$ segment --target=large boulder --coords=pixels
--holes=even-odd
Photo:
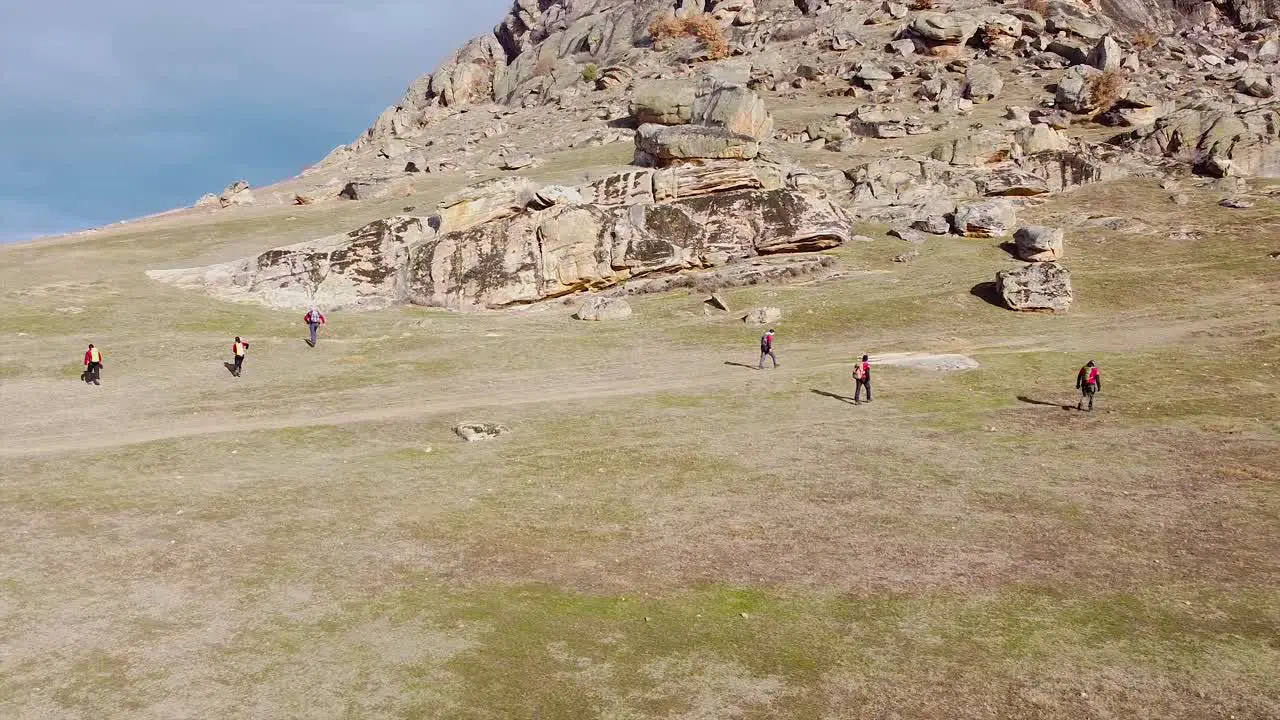
[[[1055,95],[1055,106],[1072,113],[1086,113],[1096,108],[1096,103],[1092,92],[1093,84],[1102,73],[1089,65],[1077,65],[1069,69],[1058,83]]]
[[[986,238],[1007,236],[1016,222],[1016,214],[1011,204],[1007,201],[994,200],[965,203],[958,206],[953,217],[953,227],[956,233],[969,237],[979,237]]]
[[[663,165],[675,160],[700,159],[726,159],[747,160],[755,158],[759,152],[759,142],[750,136],[734,133],[724,128],[695,125],[666,126],[653,124],[641,125],[635,137],[638,164],[652,164]]]
[[[630,305],[625,299],[596,296],[589,299],[580,307],[574,315],[575,319],[587,321],[600,321],[625,319],[632,315],[632,309]]]
[[[916,16],[909,26],[912,32],[923,39],[934,42],[961,45],[967,42],[977,32],[978,23],[969,16],[958,13],[923,12]]]
[[[1067,138],[1059,132],[1048,125],[1036,124],[1022,128],[1015,132],[1014,140],[1024,153],[1030,155],[1050,151],[1059,151],[1066,150],[1069,145]]]
[[[1064,233],[1062,229],[1042,226],[1026,226],[1018,229],[1014,236],[1015,244],[1015,251],[1018,258],[1030,262],[1045,262],[1061,260],[1064,254]]]
[[[1004,84],[1001,74],[995,69],[989,66],[981,65],[975,65],[967,69],[963,91],[964,97],[972,100],[976,103],[983,103],[996,99],[1000,94]]]
[[[936,147],[930,153],[930,157],[950,165],[971,166],[979,166],[1000,161],[1009,156],[1013,147],[1006,133],[994,131],[983,131],[962,135],[949,142]]]
[[[438,208],[441,232],[455,232],[494,220],[514,215],[525,207],[529,193],[536,189],[532,182],[522,177],[504,177],[482,182],[466,187],[447,196],[441,201]]]
[[[677,80],[655,80],[638,84],[634,92],[630,111],[638,124],[676,125],[685,124],[691,121],[695,96],[695,87],[688,82]]]
[[[1275,80],[1264,72],[1256,68],[1248,68],[1242,75],[1237,84],[1237,91],[1250,96],[1262,99],[1267,99],[1275,96]]]
[[[1119,70],[1123,59],[1122,49],[1112,36],[1108,34],[1100,39],[1088,54],[1085,63],[1100,71],[1105,72],[1113,72]]]
[[[996,278],[997,290],[1006,306],[1011,309],[1020,311],[1065,312],[1069,309],[1073,296],[1070,272],[1056,263],[1035,263],[1013,270],[998,271]]]
[[[694,101],[692,109],[692,122],[700,125],[723,128],[731,133],[749,137],[760,143],[773,136],[773,120],[767,111],[763,101],[752,91],[744,87],[732,86],[720,86],[699,95]]]

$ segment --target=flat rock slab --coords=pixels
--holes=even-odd
[[[913,369],[942,372],[968,370],[979,368],[979,363],[975,360],[964,355],[954,354],[895,353],[871,357],[872,365],[885,365]]]

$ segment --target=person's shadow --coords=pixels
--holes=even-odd
[[[223,364],[224,366],[232,376],[236,376],[234,363],[230,362],[224,362]]]
[[[849,397],[830,392],[817,389],[811,389],[811,392],[818,395],[834,399],[850,404],[858,404],[854,398]]]
[[[1021,402],[1029,404],[1052,407],[1056,407],[1065,410],[1070,410],[1075,409],[1076,406],[1072,405],[1067,405],[1041,400],[1031,398],[1027,396],[1018,396],[1017,399]]]
[[[749,369],[752,370],[757,370],[760,369],[756,366],[752,366],[748,364],[731,361],[725,361],[724,365]]]

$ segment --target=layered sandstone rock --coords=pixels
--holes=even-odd
[[[784,187],[777,170],[745,162],[697,162],[620,172],[577,187],[537,186],[524,178],[502,178],[479,183],[447,196],[431,218],[393,217],[347,234],[269,251],[253,258],[208,267],[148,273],[152,278],[231,299],[255,301],[278,307],[365,307],[405,301],[453,309],[499,308],[610,287],[637,277],[717,266],[752,257],[829,249],[848,240],[850,217],[830,200]]]
[[[200,268],[147,271],[150,278],[185,288],[202,290],[222,299],[258,302],[272,307],[303,308],[313,303],[328,308],[386,306],[405,292],[403,269],[407,262],[411,246],[434,234],[429,224],[420,218],[396,216],[374,222],[351,232],[266,251],[254,257]]]

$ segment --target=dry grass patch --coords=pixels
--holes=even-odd
[[[719,60],[729,56],[730,50],[727,37],[722,26],[709,14],[704,13],[683,18],[665,15],[654,20],[649,27],[649,32],[656,44],[661,45],[678,38],[689,37],[699,40],[703,45],[710,60]]]

